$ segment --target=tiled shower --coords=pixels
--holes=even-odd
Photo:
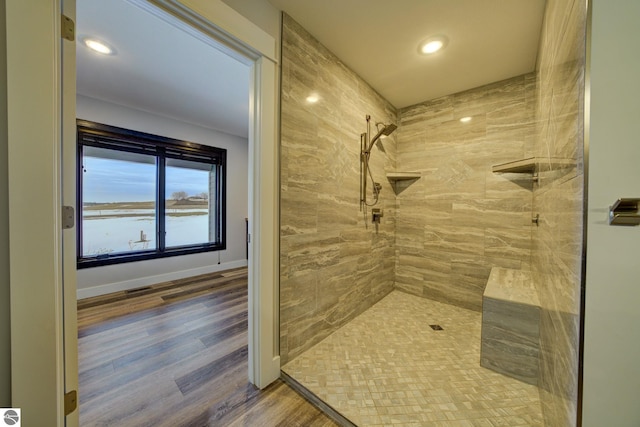
[[[322,342],[331,342],[333,335],[392,294],[434,302],[433,311],[441,305],[481,318],[483,292],[493,267],[529,271],[540,301],[538,375],[536,383],[545,426],[571,426],[576,424],[577,379],[583,183],[582,146],[585,30],[586,14],[584,2],[569,0],[548,0],[535,72],[397,110],[286,14],[283,19],[281,126],[281,171],[280,348],[282,364],[293,363]],[[366,114],[375,122],[396,123],[398,130],[373,148],[370,164],[374,178],[383,186],[377,206],[385,213],[379,225],[372,224],[370,210],[359,210],[360,134],[366,130]],[[533,168],[494,174],[492,166],[529,158]],[[398,181],[387,179],[387,172],[414,172],[419,178]],[[312,93],[319,101],[312,104],[306,99]],[[417,301],[416,310],[431,310]],[[461,117],[472,117],[468,123],[459,122]]]

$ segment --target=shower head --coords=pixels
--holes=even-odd
[[[389,135],[397,129],[397,126],[394,124],[387,124],[389,125],[384,125],[384,126],[381,131],[382,135],[388,136]]]
[[[382,135],[387,136],[394,132],[397,128],[398,127],[394,124],[387,124],[379,123],[376,125],[383,125],[383,126],[373,138],[370,142],[367,148],[366,152],[369,153],[374,144]]]

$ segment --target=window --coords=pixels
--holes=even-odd
[[[225,185],[224,178],[226,150],[81,120],[78,120],[78,207],[82,207],[82,214],[78,224],[78,268],[82,268],[225,249]]]

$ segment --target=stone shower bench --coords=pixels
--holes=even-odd
[[[533,385],[537,385],[538,371],[540,305],[537,293],[533,285],[530,272],[526,271],[494,267],[491,271],[483,296],[482,313],[481,366]]]

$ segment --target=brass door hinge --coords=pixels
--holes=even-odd
[[[65,15],[61,15],[61,36],[65,39],[70,41],[74,41],[75,37],[75,25],[73,20]]]
[[[72,413],[77,407],[77,390],[73,390],[65,394],[64,399],[64,408],[65,416],[66,416]]]

